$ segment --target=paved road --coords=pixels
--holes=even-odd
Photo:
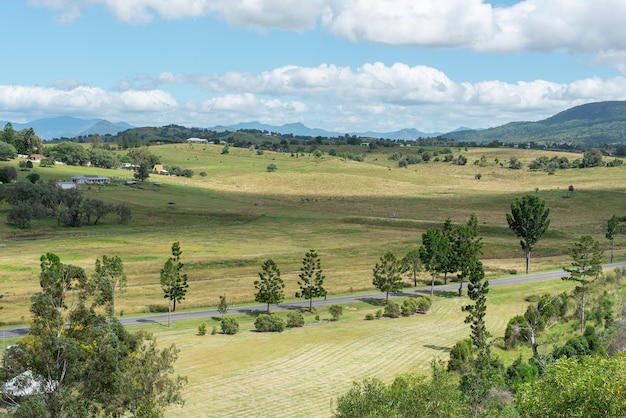
[[[553,279],[562,277],[567,274],[562,270],[554,271],[495,279],[490,281],[490,287],[533,282]],[[344,304],[359,301],[385,298],[385,293],[375,293],[373,294],[333,297],[325,300],[321,299],[312,301],[315,307],[331,304]],[[154,314],[142,316],[120,318],[122,325],[136,325],[150,323],[167,324],[167,314]],[[176,312],[171,315],[171,321],[191,319],[199,319],[220,316],[219,310],[202,310],[190,312]],[[255,305],[242,307],[230,307],[228,313],[252,314],[266,311],[268,305]],[[271,305],[271,310],[282,309],[291,309],[308,308],[309,300],[282,303],[277,305]],[[390,297],[403,297],[420,294],[430,294],[430,287],[420,287],[413,289],[408,289],[400,293],[390,295]],[[20,337],[28,333],[28,327],[1,330],[0,335],[4,338]],[[435,292],[458,292],[459,283],[435,286]],[[626,262],[603,265],[605,270],[612,270],[616,267],[626,267]],[[464,284],[464,291],[467,286]]]

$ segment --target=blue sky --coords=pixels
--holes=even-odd
[[[301,122],[310,127],[342,132],[387,131],[414,127],[425,132],[445,132],[461,127],[482,128],[522,120],[539,120],[582,103],[609,100],[626,100],[626,33],[623,29],[626,2],[622,0],[532,0],[523,1],[433,0],[13,0],[0,2],[0,38],[4,40],[0,87],[0,119],[22,123],[45,117],[66,116],[124,121],[137,126],[176,124],[200,127],[255,121],[276,125]]]

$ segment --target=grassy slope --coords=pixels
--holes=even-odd
[[[180,240],[191,283],[185,307],[216,305],[219,294],[226,294],[231,304],[253,300],[253,281],[265,258],[275,257],[287,282],[287,294],[294,294],[301,259],[308,248],[316,248],[321,255],[330,293],[371,288],[371,268],[384,251],[392,248],[399,256],[420,243],[422,231],[431,226],[439,226],[447,218],[464,223],[472,212],[477,213],[485,245],[484,261],[491,277],[510,269],[523,270],[523,255],[504,218],[512,199],[525,193],[537,192],[552,210],[552,228],[533,253],[533,269],[557,268],[569,262],[565,249],[583,233],[590,233],[608,247],[603,228],[612,214],[621,215],[626,189],[623,182],[626,168],[557,171],[556,175],[502,169],[493,162],[496,157],[503,161],[514,155],[527,163],[542,152],[522,150],[471,150],[465,153],[471,163],[484,154],[491,166],[481,168],[471,165],[460,167],[439,163],[398,168],[381,152],[369,154],[362,164],[329,157],[317,158],[234,149],[222,156],[220,146],[171,145],[151,148],[168,164],[206,172],[208,177],[178,178],[156,176],[149,179],[160,183],[133,188],[120,185],[83,190],[88,196],[114,202],[126,202],[133,207],[133,222],[121,228],[111,216],[98,226],[59,230],[50,222],[37,223],[26,235],[1,223],[0,293],[5,294],[3,318],[7,323],[28,319],[29,296],[38,288],[39,256],[49,250],[58,254],[63,262],[81,265],[91,273],[95,259],[104,254],[122,256],[129,279],[129,288],[118,304],[127,312],[142,312],[148,304],[163,303],[157,277],[174,240]],[[428,370],[430,360],[435,357],[446,359],[450,346],[470,333],[460,309],[467,299],[436,297],[432,314],[394,320],[362,321],[365,314],[379,309],[364,303],[354,304],[339,322],[308,326],[277,335],[251,333],[253,317],[241,317],[243,332],[236,336],[196,336],[198,322],[178,323],[169,331],[160,324],[145,326],[157,334],[161,344],[175,343],[182,350],[176,372],[190,377],[185,416],[331,416],[330,400],[347,391],[352,381],[374,376],[389,381],[400,372]],[[525,311],[525,295],[572,288],[558,280],[547,283],[493,289],[490,295],[489,330],[500,337],[509,318]],[[131,176],[125,172],[58,166],[37,170],[44,178],[59,179],[84,171],[123,178]],[[622,234],[617,240],[618,255],[623,257],[626,240]],[[267,173],[264,168],[272,162],[279,167],[276,173]],[[576,187],[571,198],[562,198],[569,185]],[[179,417],[181,411],[173,408],[168,414]],[[483,175],[480,181],[473,178],[478,171]],[[2,203],[0,215],[9,209]],[[331,317],[322,311],[322,319]]]
[[[184,411],[185,416],[211,416],[328,417],[332,415],[332,401],[349,390],[352,382],[374,377],[390,382],[396,375],[411,372],[428,373],[431,361],[436,358],[447,360],[450,346],[469,335],[469,325],[463,323],[465,314],[461,312],[461,306],[469,302],[467,298],[435,297],[432,313],[397,319],[363,320],[365,314],[375,312],[379,307],[360,302],[344,308],[344,315],[339,322],[316,322],[313,315],[305,314],[307,326],[286,331],[280,334],[262,334],[251,331],[253,318],[249,316],[238,316],[242,331],[234,336],[218,335],[196,336],[199,321],[176,323],[174,330],[167,330],[161,325],[153,325],[148,328],[155,332],[161,344],[175,343],[181,352],[176,371],[189,377],[189,384],[185,391],[187,402]],[[495,337],[501,337],[510,316],[523,313],[526,307],[524,296],[570,290],[571,284],[556,280],[526,286],[509,286],[491,289],[487,319],[489,329]],[[502,352],[496,349],[495,353],[510,363],[520,352]],[[169,416],[180,416],[182,410],[174,407],[167,412]],[[325,309],[319,313],[321,320],[331,318]],[[207,318],[209,329],[217,322]],[[529,350],[521,352],[528,356]]]
[[[49,251],[57,253],[65,263],[77,264],[92,272],[95,259],[104,255],[121,255],[129,278],[129,288],[118,304],[127,313],[146,311],[148,304],[163,303],[157,277],[175,239],[180,241],[191,285],[184,307],[216,306],[220,293],[237,303],[253,300],[253,282],[265,258],[274,257],[284,274],[288,295],[294,295],[302,256],[310,247],[319,250],[331,294],[371,288],[371,268],[387,248],[400,255],[419,244],[426,227],[441,225],[446,218],[464,223],[472,212],[477,213],[485,243],[484,262],[491,277],[511,269],[523,270],[523,256],[516,237],[506,227],[505,215],[514,197],[537,190],[552,211],[550,232],[535,246],[532,268],[558,268],[567,262],[566,249],[580,234],[590,233],[609,247],[603,236],[607,218],[622,211],[626,188],[623,182],[626,167],[559,171],[556,175],[500,168],[493,160],[505,161],[513,154],[526,163],[542,153],[528,150],[472,149],[465,153],[471,163],[465,167],[435,162],[400,169],[387,157],[398,149],[375,151],[362,163],[330,157],[295,156],[266,152],[261,156],[250,150],[231,148],[229,155],[221,155],[222,146],[178,144],[151,148],[165,163],[195,170],[193,179],[153,176],[150,183],[134,189],[120,184],[83,190],[86,196],[117,203],[126,202],[133,207],[133,219],[129,225],[120,227],[111,215],[99,225],[74,229],[56,228],[53,221],[36,222],[28,234],[41,234],[33,239],[23,239],[23,233],[0,223],[3,251],[0,255],[0,293],[5,294],[3,317],[10,323],[28,316],[29,295],[38,289],[39,255]],[[66,178],[79,171],[128,178],[129,172],[58,166],[37,171],[46,179]],[[490,165],[484,168],[470,164],[485,154]],[[624,255],[624,235],[617,238],[618,255]],[[570,199],[562,197],[570,184],[576,188]],[[278,165],[278,171],[270,174],[264,169],[271,163]],[[8,211],[8,205],[0,204],[0,217]],[[478,171],[483,175],[481,181],[473,178]],[[196,175],[203,170],[207,177]]]

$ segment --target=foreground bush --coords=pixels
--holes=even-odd
[[[286,323],[283,319],[279,317],[274,315],[264,314],[260,314],[256,319],[254,323],[256,330],[260,332],[280,332],[284,331]]]

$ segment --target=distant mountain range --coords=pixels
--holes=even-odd
[[[43,140],[49,140],[57,138],[74,138],[80,136],[87,136],[96,133],[102,135],[113,135],[134,127],[126,122],[113,123],[103,119],[83,119],[66,116],[40,119],[23,124],[11,122],[14,129],[19,131],[25,128],[33,128],[36,134]],[[0,129],[6,125],[7,121],[0,121]]]
[[[255,130],[281,134],[292,134],[296,136],[317,137],[334,137],[347,135],[368,138],[382,138],[396,140],[414,140],[418,138],[424,138],[441,136],[458,141],[488,143],[496,141],[504,143],[555,143],[585,144],[594,146],[603,144],[626,143],[626,101],[609,101],[585,104],[566,110],[544,120],[535,122],[513,122],[497,127],[481,130],[473,130],[462,128],[446,133],[435,132],[427,133],[412,128],[389,132],[374,132],[370,131],[342,133],[310,128],[300,123],[294,123],[277,126],[254,122],[239,123],[234,125],[210,127],[206,129],[219,132],[245,130]],[[101,135],[115,135],[134,127],[126,122],[113,123],[103,119],[82,119],[64,116],[55,118],[40,119],[24,124],[12,123],[15,130],[31,127],[44,141],[59,138],[73,138],[97,133]],[[0,120],[0,129],[7,123]]]

